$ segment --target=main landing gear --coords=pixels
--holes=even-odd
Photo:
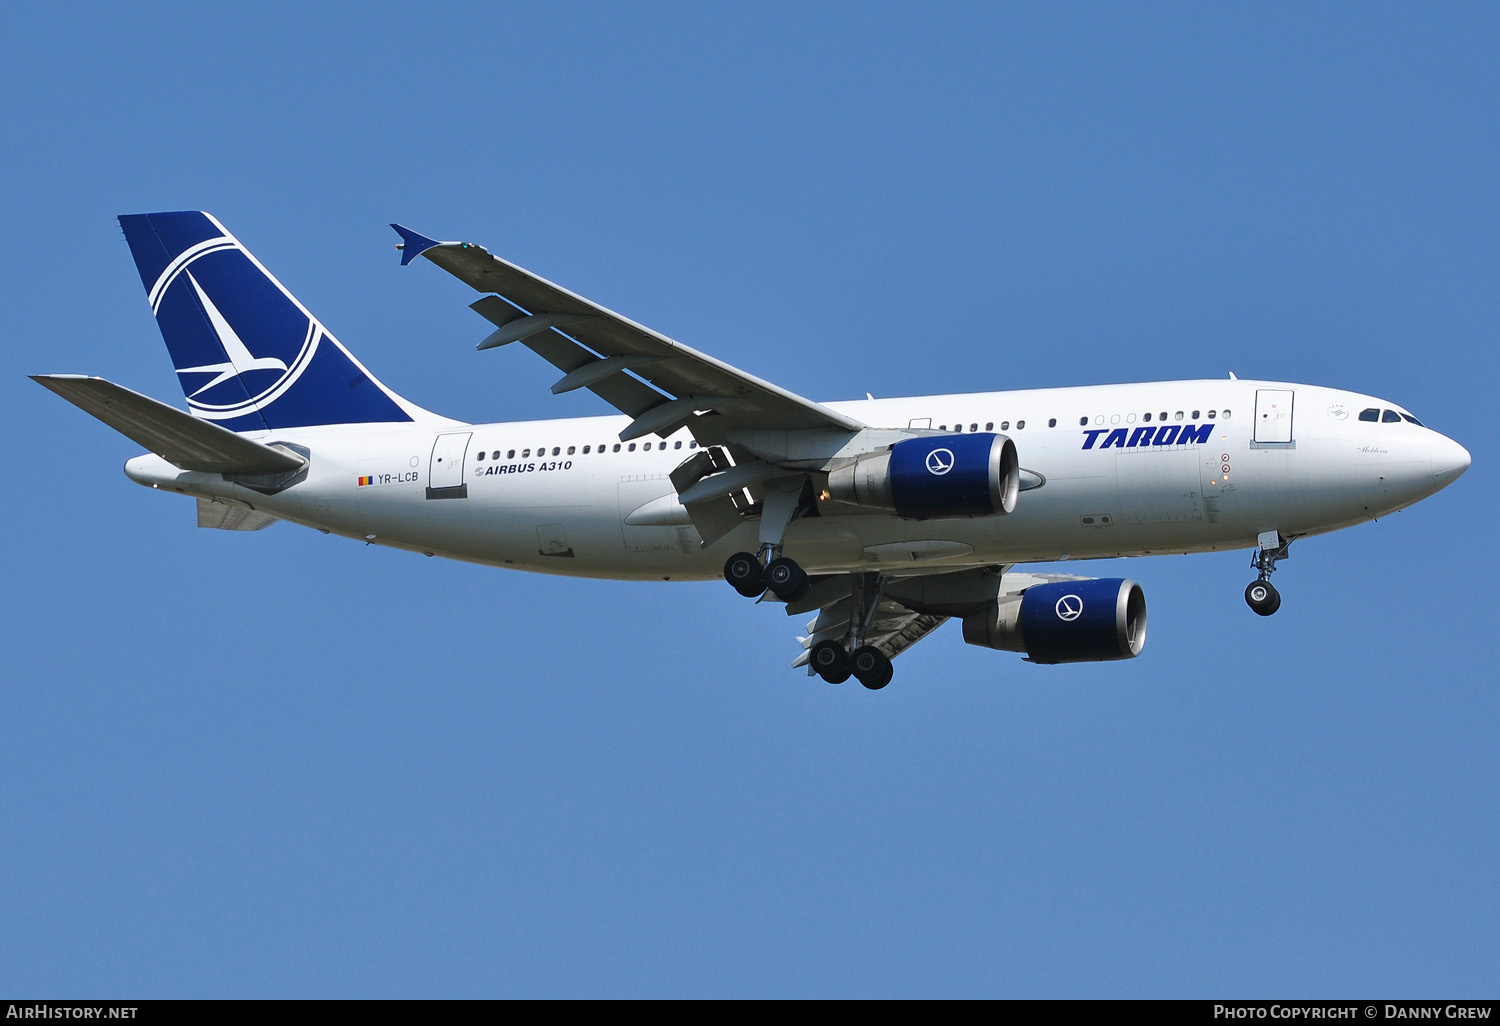
[[[764,485],[758,554],[739,552],[729,558],[724,567],[724,578],[744,597],[758,597],[768,590],[779,599],[790,603],[804,596],[809,588],[808,576],[796,562],[781,555],[786,530],[810,499],[810,484],[804,475],[771,480]]]
[[[890,683],[893,673],[892,661],[879,647],[865,642],[871,631],[884,586],[883,578],[877,574],[852,574],[850,600],[850,619],[844,636],[838,639],[826,637],[812,645],[809,654],[809,667],[827,683],[840,685],[852,675],[867,689],[878,690]]]
[[[745,597],[758,597],[768,590],[778,598],[789,602],[804,596],[810,584],[807,574],[794,560],[779,556],[770,557],[762,566],[762,559],[749,552],[739,552],[728,558],[724,568],[724,577],[735,590]]]
[[[793,560],[781,555],[786,530],[799,513],[810,506],[810,484],[804,475],[768,481],[764,486],[758,553],[737,552],[726,561],[723,577],[744,597],[759,597],[768,591],[783,602],[794,603],[806,595],[811,585],[807,573]],[[892,680],[893,670],[890,658],[876,646],[864,643],[874,621],[883,586],[879,574],[852,574],[851,599],[852,613],[848,631],[842,639],[825,638],[813,645],[809,653],[811,669],[828,683],[839,684],[854,676],[871,691],[883,688]]]
[[[893,676],[893,667],[889,658],[873,645],[860,645],[850,654],[844,642],[826,639],[814,645],[810,652],[810,663],[814,671],[828,684],[842,684],[852,675],[869,690],[879,690],[889,684]]]
[[[1278,561],[1288,557],[1290,540],[1284,539],[1275,531],[1269,531],[1259,535],[1259,546],[1252,555],[1251,568],[1258,570],[1258,579],[1246,587],[1245,599],[1252,611],[1261,616],[1271,616],[1281,607],[1281,597],[1278,591],[1270,582],[1270,574],[1274,572]]]

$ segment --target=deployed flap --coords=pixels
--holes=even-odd
[[[277,518],[265,513],[245,507],[220,502],[200,497],[197,501],[197,527],[239,531],[250,531],[261,530],[277,522]]]
[[[627,358],[630,372],[666,395],[656,394],[620,372],[585,385],[639,422],[640,433],[676,431],[697,412],[713,411],[722,427],[748,426],[779,430],[817,428],[856,431],[864,427],[862,423],[696,351],[495,256],[479,246],[465,243],[437,242],[393,224],[403,238],[403,264],[421,254],[480,292],[497,293],[512,309],[501,309],[488,299],[474,306],[500,328],[483,344],[494,345],[520,340],[570,375],[598,359]],[[647,418],[648,411],[670,400],[680,402],[687,413],[677,418],[675,408]],[[555,340],[556,346],[538,346],[543,339]]]
[[[183,470],[237,474],[266,474],[296,471],[307,462],[295,455],[257,442],[101,378],[78,375],[32,375],[32,379]]]

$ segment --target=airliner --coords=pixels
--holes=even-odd
[[[196,498],[198,526],[247,532],[284,520],[369,543],[507,568],[581,577],[666,581],[723,579],[741,595],[809,618],[794,665],[835,684],[853,677],[873,691],[891,682],[892,659],[954,617],[966,642],[1050,664],[1135,658],[1143,650],[1147,620],[1144,593],[1137,581],[1025,571],[1026,564],[1247,548],[1256,576],[1244,593],[1251,610],[1268,617],[1282,602],[1269,578],[1294,541],[1376,519],[1436,493],[1468,469],[1470,453],[1390,400],[1324,387],[1237,377],[816,403],[670,339],[469,243],[436,241],[397,224],[402,267],[423,256],[482,295],[470,305],[489,329],[478,350],[521,344],[561,371],[553,393],[588,389],[616,413],[579,419],[473,424],[430,413],[384,386],[211,214],[190,211],[124,215],[119,220],[186,398],[187,412],[97,377],[54,373],[33,379],[149,450],[124,464],[131,481]]]

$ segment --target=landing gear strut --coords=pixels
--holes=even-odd
[[[850,616],[847,630],[842,638],[825,637],[811,646],[809,653],[809,664],[812,670],[829,684],[843,683],[852,675],[866,688],[877,691],[890,683],[893,673],[892,661],[881,649],[865,641],[872,627],[885,582],[879,574],[853,574],[850,598]]]
[[[810,484],[804,475],[771,480],[765,484],[761,511],[760,546],[757,554],[746,552],[735,553],[725,564],[724,577],[742,595],[755,598],[768,590],[779,599],[792,603],[804,596],[810,585],[806,572],[794,561],[781,555],[786,531],[804,505],[810,492]]]
[[[1246,587],[1245,601],[1256,614],[1269,617],[1278,610],[1281,604],[1281,597],[1278,591],[1270,582],[1270,575],[1275,571],[1277,562],[1289,556],[1289,540],[1281,538],[1277,531],[1270,531],[1260,534],[1259,546],[1252,555],[1251,567],[1258,571],[1258,579]]]

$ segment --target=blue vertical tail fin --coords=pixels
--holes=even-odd
[[[202,211],[121,215],[119,219],[192,414],[238,432],[350,423],[409,422],[427,414],[383,386],[214,217]]]

